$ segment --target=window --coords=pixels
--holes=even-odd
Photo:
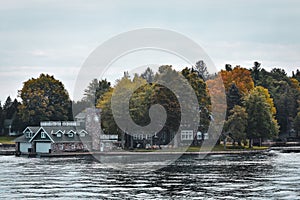
[[[138,136],[140,141],[141,140],[143,139],[143,134],[139,134]]]
[[[57,133],[57,137],[61,137],[63,135],[60,133],[61,132]]]
[[[197,132],[197,140],[202,140],[202,134],[199,130],[199,132]]]
[[[43,132],[41,132],[41,138],[46,138],[46,134],[43,130]]]
[[[69,137],[73,137],[73,133],[69,133],[68,136]]]
[[[25,134],[26,139],[27,138],[31,138],[32,137],[30,132],[28,130]]]
[[[138,136],[137,138],[137,134],[134,134],[133,137],[134,140],[137,140]]]
[[[146,137],[146,139],[150,140],[152,137],[152,135],[151,134],[147,134]]]
[[[85,137],[85,133],[84,132],[80,132],[80,137]]]
[[[191,130],[185,130],[181,131],[181,140],[193,140],[193,131]]]

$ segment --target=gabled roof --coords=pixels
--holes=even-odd
[[[58,134],[59,133],[64,134],[65,133],[65,129],[64,131],[60,130],[55,131],[57,130],[52,130],[51,133],[54,134]]]
[[[28,126],[28,128],[27,126],[23,132],[24,133],[28,130],[32,133],[36,133],[39,129],[41,127],[35,126]]]
[[[39,129],[29,141],[29,142],[33,142],[31,141],[39,134],[40,130],[43,130],[52,142],[54,143],[54,141],[52,137],[51,138],[51,134],[48,134],[51,132],[47,132],[43,127],[40,127]]]
[[[76,131],[74,130],[70,130],[66,133],[69,134],[71,133],[76,134]]]
[[[40,141],[40,139],[41,139],[39,135],[43,130],[47,136],[51,141],[51,142],[55,143],[82,142],[91,142],[93,138],[89,134],[85,129],[71,126],[48,126],[42,127],[28,126],[23,132],[24,134],[27,130],[28,131],[32,132],[34,135],[30,138],[26,138],[25,135],[22,136],[16,139],[15,142],[31,142],[37,139],[37,135]],[[74,133],[73,137],[69,137],[67,133]],[[85,133],[85,137],[80,137],[80,133]],[[57,133],[62,133],[61,137],[57,137]]]
[[[88,132],[86,131],[87,130],[82,129],[78,130],[78,133],[83,133],[88,134]]]

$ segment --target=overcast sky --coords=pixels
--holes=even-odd
[[[46,0],[9,1],[0,0],[0,100],[4,102],[8,95],[15,99],[18,90],[22,88],[22,83],[32,77],[36,77],[41,73],[49,73],[62,81],[73,99],[74,84],[81,65],[92,51],[103,42],[120,33],[144,27],[153,27],[173,30],[185,35],[199,44],[207,53],[219,69],[223,68],[226,63],[250,68],[255,60],[260,61],[265,69],[276,67],[284,68],[289,74],[300,66],[300,1],[290,1],[286,0],[278,1],[271,0],[267,1],[260,0],[248,1],[224,0],[214,1],[210,0],[204,1],[194,0],[182,1],[168,0],[160,1],[122,0],[118,1],[112,0],[103,1],[95,0],[68,0],[64,1]]]

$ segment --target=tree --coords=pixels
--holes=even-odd
[[[254,83],[252,77],[251,78],[251,73],[248,69],[242,68],[240,66],[236,66],[232,71],[229,71],[221,70],[221,74],[226,91],[228,91],[232,84],[235,83],[236,86],[239,90],[240,94],[244,96],[245,95],[249,93],[254,87]]]
[[[202,60],[201,60],[197,62],[196,61],[195,68],[198,74],[203,80],[207,80],[209,76],[209,73],[206,65],[204,61]]]
[[[267,88],[274,101],[275,106],[277,111],[276,114],[276,118],[280,127],[280,134],[287,134],[291,130],[292,126],[292,122],[296,115],[299,108],[299,103],[300,91],[299,82],[294,78],[289,78],[284,70],[278,68],[274,68],[271,72],[267,72],[265,69],[261,69],[259,73],[259,77],[256,81],[256,86],[262,86]]]
[[[252,73],[252,77],[255,83],[256,86],[257,84],[257,82],[259,79],[260,72],[261,68],[260,70],[261,63],[260,63],[256,61],[255,60],[254,65],[251,71]]]
[[[242,96],[239,91],[239,90],[235,84],[236,83],[233,83],[226,94],[227,100],[227,115],[229,115],[229,112],[235,107],[233,106],[240,105],[241,105],[241,100]]]
[[[294,128],[296,132],[298,137],[300,136],[300,112],[298,112],[298,113],[294,120]]]
[[[300,71],[298,68],[296,71],[296,74],[293,70],[292,73],[292,78],[294,78],[298,80],[299,82],[300,80]]]
[[[248,121],[247,136],[250,140],[250,147],[252,147],[252,139],[267,139],[276,136],[279,131],[279,129],[276,119],[275,121],[275,116],[276,110],[274,106],[273,101],[270,97],[268,90],[260,86],[256,86],[246,98],[245,103],[246,110],[248,114]]]
[[[13,102],[10,97],[9,95],[5,102],[3,109],[4,115],[4,119],[13,119],[16,114],[18,105],[19,105],[19,102],[15,98]]]
[[[154,72],[148,67],[145,71],[145,72],[141,74],[141,77],[145,79],[148,83],[152,83],[154,80]]]
[[[227,132],[229,132],[230,135],[233,140],[238,142],[239,146],[241,146],[242,141],[245,141],[246,139],[246,131],[248,123],[248,114],[246,113],[246,109],[240,106],[236,105],[230,112],[231,115],[228,118],[228,119],[225,124],[225,128]]]
[[[65,88],[62,82],[56,79],[52,76],[46,74],[42,74],[37,78],[32,78],[25,82],[24,81],[23,88],[19,92],[19,96],[22,100],[22,103],[19,107],[19,114],[21,118],[26,125],[39,125],[40,121],[54,120],[52,121],[63,120],[70,120],[70,113],[71,102],[68,93]]]
[[[89,84],[87,88],[84,92],[85,98],[84,96],[83,100],[90,103],[90,106],[94,106],[98,103],[97,102],[104,94],[106,92],[110,89],[111,85],[112,84],[105,79],[103,80],[93,79]]]
[[[4,119],[3,110],[1,102],[0,103],[0,135],[3,131],[3,127]]]
[[[185,67],[181,72],[182,75],[187,79],[189,83],[192,87],[197,97],[199,105],[200,113],[199,131],[203,132],[207,132],[210,121],[209,117],[210,113],[208,109],[209,109],[211,103],[210,100],[208,93],[206,84],[203,79],[201,75],[200,77],[199,74],[192,69]],[[204,133],[202,136],[204,137]]]
[[[225,64],[225,70],[228,71],[232,71],[232,67],[231,64]]]

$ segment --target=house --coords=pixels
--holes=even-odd
[[[55,121],[53,122],[41,122],[39,126],[29,126],[23,131],[23,135],[15,139],[16,145],[16,150],[19,154],[40,153],[49,153],[56,152],[54,153],[62,152],[83,151],[87,151],[93,148],[92,145],[92,139],[91,134],[87,132],[84,128],[80,127],[76,122],[59,122]]]

